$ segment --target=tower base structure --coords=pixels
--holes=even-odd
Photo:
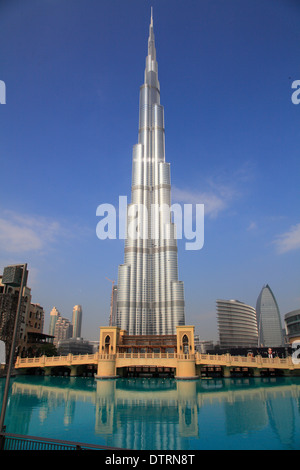
[[[150,371],[149,373],[157,371],[167,372],[177,379],[182,380],[192,380],[200,378],[196,374],[196,364],[194,338],[194,326],[181,325],[176,327],[176,335],[128,335],[127,332],[117,327],[100,327],[100,334],[98,363],[96,379],[114,379],[124,375],[124,370],[134,369]]]

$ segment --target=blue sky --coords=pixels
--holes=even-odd
[[[47,332],[50,311],[55,305],[64,317],[71,319],[73,306],[80,303],[83,308],[83,337],[97,341],[100,326],[108,323],[111,283],[104,278],[117,279],[117,266],[123,262],[124,241],[120,240],[100,241],[96,236],[96,207],[104,202],[117,205],[120,194],[130,198],[132,148],[138,138],[138,110],[139,88],[143,82],[151,4],[154,11],[154,25],[162,103],[165,109],[166,145],[166,161],[170,162],[174,202],[205,203],[205,243],[200,251],[185,251],[185,240],[179,241],[179,278],[185,282],[186,323],[195,325],[201,339],[217,339],[216,298],[237,299],[255,307],[261,289],[267,282],[274,292],[282,315],[300,307],[300,252],[299,169],[300,106],[291,102],[293,80],[300,80],[300,3],[296,0],[46,0],[1,0],[0,5],[0,79],[6,83],[6,105],[0,105],[0,269],[11,263],[28,263],[32,300],[44,306]]]

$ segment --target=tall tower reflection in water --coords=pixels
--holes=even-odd
[[[138,143],[133,147],[131,202],[128,207],[127,224],[127,236],[125,244],[124,264],[119,266],[118,277],[118,290],[116,326],[127,331],[129,335],[176,335],[176,326],[185,324],[184,303],[184,289],[183,282],[178,280],[178,267],[176,229],[170,214],[171,200],[170,165],[165,160],[165,143],[164,110],[160,103],[160,90],[153,24],[152,8],[144,79],[144,83],[140,88]],[[140,233],[138,237],[129,230],[133,225],[138,212]]]
[[[235,448],[243,448],[243,438],[262,431],[266,431],[267,441],[263,443],[263,436],[259,438],[260,444],[252,448],[268,448],[270,433],[278,442],[276,448],[297,448],[296,431],[296,422],[300,417],[295,415],[296,409],[295,404],[300,398],[300,386],[297,381],[291,388],[291,379],[267,380],[263,383],[260,379],[242,379],[231,383],[223,379],[199,382],[195,381],[149,380],[143,381],[138,379],[130,384],[129,380],[100,382],[97,383],[97,398],[95,432],[105,436],[107,445],[130,449],[175,449],[179,450],[196,449],[215,449],[230,448],[230,442],[235,438],[239,444],[235,444]]]
[[[300,412],[299,414],[300,387],[298,378],[240,379],[233,380],[221,379],[194,381],[175,381],[171,379],[120,379],[116,381],[97,381],[79,378],[18,376],[12,386],[12,397],[8,411],[8,432],[53,437],[66,440],[82,441],[84,431],[87,442],[115,447],[131,449],[171,450],[204,449],[259,449],[263,448],[280,449],[299,449]]]
[[[111,438],[118,447],[130,449],[186,449],[186,439],[192,437],[196,438],[199,433],[196,394],[196,381],[185,381],[175,382],[170,379],[141,380],[127,381],[119,382],[119,387],[115,381],[97,382],[97,394],[99,400],[96,407],[100,411],[96,416],[96,433],[106,434],[107,440],[111,444]],[[135,420],[134,416],[140,416]]]

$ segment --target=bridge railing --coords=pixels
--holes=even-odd
[[[277,357],[273,358],[266,358],[259,356],[234,356],[229,354],[215,355],[207,354],[203,354],[196,352],[196,363],[201,364],[208,364],[230,365],[241,364],[246,366],[259,367],[265,366],[270,368],[275,367],[290,368],[294,368],[294,365],[290,356],[286,358],[281,358]]]
[[[202,354],[198,352],[194,354],[180,354],[168,352],[165,353],[161,352],[127,352],[121,353],[119,352],[115,354],[104,354],[100,353],[81,355],[54,356],[50,357],[45,356],[30,358],[22,358],[18,357],[15,366],[16,368],[37,367],[47,367],[63,365],[72,366],[70,365],[97,364],[99,360],[108,360],[145,359],[154,360],[152,359],[167,360],[195,360],[196,364],[209,365],[239,366],[279,368],[300,369],[300,364],[293,364],[292,357],[282,358],[277,357],[273,358],[264,358],[260,356],[234,356],[227,354],[220,355],[214,354]]]
[[[22,358],[18,356],[15,365],[16,368],[23,367],[27,367],[36,366],[45,367],[53,365],[68,364],[72,364],[76,365],[81,364],[96,363],[98,360],[98,353],[94,354],[77,355],[69,354],[65,356],[48,356],[50,357],[45,356],[29,358]]]
[[[142,358],[143,359],[151,359],[155,358],[162,359],[172,359],[176,357],[176,353],[160,353],[162,352],[154,353],[146,353],[148,352],[143,353],[139,352],[139,353],[132,352],[130,353],[117,353],[117,358],[120,359],[130,359],[134,358],[138,359]]]

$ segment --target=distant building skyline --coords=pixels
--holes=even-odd
[[[55,326],[54,335],[55,337],[53,343],[57,346],[60,340],[67,340],[71,338],[72,338],[73,330],[73,326],[70,320],[61,316],[60,315],[57,319]]]
[[[94,349],[92,344],[88,341],[83,339],[84,338],[80,338],[70,337],[72,338],[63,339],[59,340],[57,344],[57,350],[59,355],[63,355],[72,354],[76,355],[81,354],[92,354]]]
[[[72,338],[76,339],[81,337],[82,317],[82,305],[75,305],[73,308],[72,317],[72,321],[62,316],[59,310],[54,306],[50,312],[49,335],[54,336],[54,344],[56,344],[61,340],[66,340]]]
[[[53,307],[50,313],[49,331],[49,335],[54,336],[55,334],[55,326],[58,318],[61,316],[60,313],[56,307]]]

